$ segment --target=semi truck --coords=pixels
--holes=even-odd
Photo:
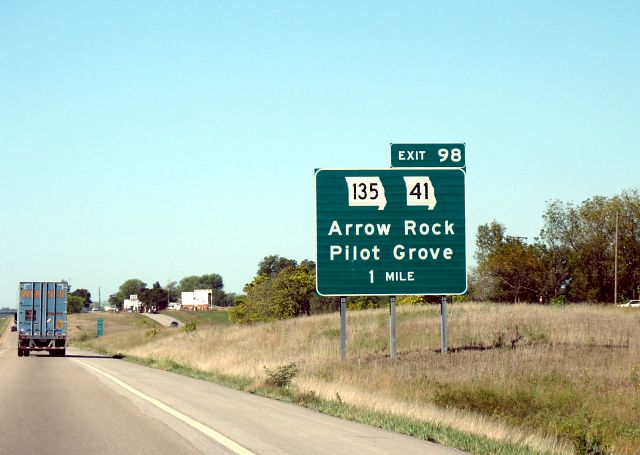
[[[19,292],[19,305],[17,314],[18,348],[18,357],[29,356],[31,351],[48,351],[51,356],[64,356],[66,351],[67,333],[67,304],[68,284],[61,282],[21,282]]]

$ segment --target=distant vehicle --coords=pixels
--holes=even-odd
[[[620,307],[635,308],[640,308],[640,300],[631,300],[626,303],[617,305]]]
[[[11,327],[11,331],[13,332],[17,331],[17,327],[16,325],[12,325]]]
[[[97,312],[100,311],[98,308],[94,307],[90,310],[93,312]]]
[[[58,282],[21,282],[19,291],[20,299],[17,316],[18,338],[18,356],[29,356],[31,351],[48,351],[51,356],[64,356],[66,351],[67,329],[67,300],[68,288],[66,283]]]
[[[172,321],[170,325],[172,327],[178,327],[179,325],[177,321]]]

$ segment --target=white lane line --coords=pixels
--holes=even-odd
[[[93,371],[109,379],[130,393],[146,401],[195,429],[201,432],[235,453],[239,455],[255,455],[254,453],[238,444],[220,433],[212,429],[180,412],[132,387],[114,376],[77,359],[72,360]]]

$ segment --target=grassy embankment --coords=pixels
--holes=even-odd
[[[4,317],[0,318],[0,339],[2,338],[11,322],[12,324],[13,322],[13,317]]]
[[[388,310],[350,312],[348,319],[348,362],[338,361],[339,316],[335,314],[248,326],[200,325],[194,334],[163,328],[154,335],[146,335],[145,326],[109,333],[109,320],[105,320],[105,337],[98,339],[75,332],[71,323],[71,339],[84,338],[85,346],[113,353],[120,352],[148,364],[292,401],[329,413],[363,421],[478,453],[570,452],[572,443],[578,451],[640,453],[640,428],[634,423],[640,421],[640,311],[600,306],[571,306],[562,308],[521,305],[461,304],[450,306],[449,323],[451,353],[439,354],[439,308],[434,306],[400,307],[398,313],[398,359],[388,359]],[[292,362],[300,369],[291,388],[268,387],[264,365],[273,371]],[[82,315],[71,318],[88,318],[94,315]],[[110,315],[119,318],[133,315]]]
[[[169,311],[164,311],[163,314],[173,317],[184,323],[188,323],[194,321],[198,324],[229,324],[228,312],[224,310],[206,311],[181,311],[171,310]]]
[[[13,319],[10,317],[3,317],[1,318],[0,319],[0,336],[3,334],[6,328],[9,324],[9,322]]]

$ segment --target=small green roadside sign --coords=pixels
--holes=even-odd
[[[399,143],[391,143],[391,165],[393,168],[406,167],[422,167],[463,168],[466,166],[465,161],[465,143],[427,143],[421,144]]]
[[[317,247],[317,292],[322,295],[346,296],[351,295],[390,295],[463,294],[467,289],[465,226],[465,173],[463,169],[451,167],[447,169],[371,169],[337,170],[320,169],[316,171]]]
[[[103,336],[103,331],[104,327],[103,318],[97,318],[97,335],[98,337]]]

